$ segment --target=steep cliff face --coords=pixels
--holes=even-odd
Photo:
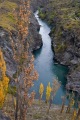
[[[8,31],[3,29],[4,28],[0,27],[0,47],[2,48],[4,56],[4,58],[7,64],[6,63],[7,67],[7,75],[11,78],[12,78],[14,73],[15,73],[16,69],[16,64],[13,58],[13,53],[12,49],[11,44],[10,36]]]
[[[58,62],[69,67],[69,73],[67,78],[68,82],[66,86],[68,88],[66,89],[71,89],[80,93],[80,1],[78,0],[64,0],[50,0],[52,1],[48,1],[45,6],[41,9],[39,11],[40,17],[44,20],[46,20],[51,27],[51,31],[50,35],[52,39],[52,49],[54,50],[55,54],[55,60],[56,58]]]
[[[31,0],[31,8],[33,12],[34,12],[39,9],[39,8],[44,6],[48,0]]]
[[[72,89],[74,91],[78,91],[80,94],[80,44],[79,46],[80,42],[80,36],[79,34],[80,30],[78,29],[75,30],[75,29],[71,31],[72,30],[67,30],[63,29],[62,31],[61,38],[56,40],[54,37],[54,41],[58,41],[56,42],[55,43],[56,46],[54,46],[55,53],[55,57],[60,63],[64,65],[68,65],[69,69],[69,73],[67,77],[68,82],[67,86],[66,84],[67,89]],[[58,45],[58,49],[57,47]]]
[[[39,49],[42,45],[42,40],[41,36],[38,31],[39,31],[40,27],[37,20],[36,19],[32,11],[31,15],[29,29],[29,33],[28,38],[30,38],[29,42],[28,40],[30,47],[30,49],[31,51]]]
[[[14,40],[14,41],[16,45],[17,34],[16,23],[17,25],[15,15],[12,13],[16,13],[15,9],[18,10],[18,5],[20,4],[19,0],[3,0],[5,1],[0,1],[0,17],[1,15],[0,22],[0,47],[2,48],[4,56],[5,62],[6,60],[7,70],[7,74],[10,78],[11,80],[13,79],[16,72],[16,63],[13,58],[14,54],[13,53],[11,42],[10,32],[12,33],[12,37]],[[29,34],[27,38],[26,36],[26,40],[29,42],[30,50],[32,51],[37,49],[41,47],[42,45],[42,41],[41,37],[38,32],[38,31],[40,28],[40,27],[37,21],[34,16],[32,9],[31,11],[30,23],[29,28]],[[35,9],[33,5],[34,4],[31,4],[34,11],[34,9]]]

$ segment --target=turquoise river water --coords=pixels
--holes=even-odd
[[[39,99],[39,89],[40,83],[43,83],[44,85],[44,94],[42,99],[45,100],[45,97],[46,87],[48,84],[49,81],[52,86],[53,79],[54,80],[55,78],[59,78],[57,79],[61,82],[61,86],[57,92],[55,97],[53,101],[54,104],[60,104],[62,103],[61,96],[64,96],[66,92],[65,86],[66,84],[66,76],[68,72],[68,68],[59,64],[55,64],[53,59],[54,55],[54,54],[51,48],[51,39],[49,35],[50,31],[50,27],[43,21],[39,18],[38,13],[37,11],[35,14],[35,16],[38,21],[40,26],[41,26],[40,29],[39,33],[41,34],[43,43],[42,49],[41,47],[39,50],[34,51],[35,62],[34,60],[35,69],[38,71],[39,75],[39,77],[38,81],[35,82],[33,87],[32,90],[34,90],[36,93],[36,99]],[[68,101],[69,100],[66,100],[66,104]]]

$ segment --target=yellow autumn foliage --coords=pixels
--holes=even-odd
[[[72,107],[73,106],[75,102],[74,99],[71,99],[70,106]]]
[[[75,120],[77,115],[77,111],[75,110],[74,109],[72,119],[70,120]]]
[[[6,75],[6,64],[4,60],[3,55],[1,49],[0,50],[0,109],[3,105],[4,101],[7,91],[8,87],[9,79]]]
[[[48,102],[50,98],[52,89],[51,90],[50,82],[49,82],[47,87],[46,90],[46,101]]]
[[[5,95],[4,94],[3,89],[0,89],[0,108],[1,108],[4,102]]]
[[[42,83],[40,85],[39,92],[41,99],[44,91],[44,85]]]

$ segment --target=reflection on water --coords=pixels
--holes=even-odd
[[[34,90],[36,93],[36,97],[38,100],[39,96],[39,89],[40,83],[43,83],[45,88],[43,98],[44,101],[45,99],[46,85],[47,87],[48,83],[49,81],[52,85],[53,80],[57,78],[58,78],[59,81],[61,81],[61,86],[58,91],[54,99],[54,103],[57,104],[61,104],[62,100],[61,102],[61,96],[65,95],[66,90],[65,89],[66,80],[66,76],[68,72],[68,69],[64,66],[57,64],[54,63],[53,58],[54,55],[51,48],[51,39],[49,35],[50,31],[50,29],[48,25],[40,19],[39,18],[37,14],[39,12],[37,12],[35,13],[35,17],[36,17],[38,21],[41,26],[39,33],[42,35],[43,44],[42,48],[38,49],[40,50],[34,51],[35,62],[34,60],[35,69],[38,71],[39,75],[39,77],[38,81],[35,82],[33,87],[32,90]]]

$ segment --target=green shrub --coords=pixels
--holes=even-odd
[[[33,118],[36,119],[41,119],[42,118],[41,114],[37,113],[33,115]]]
[[[18,8],[17,7],[17,4],[13,2],[11,2],[7,0],[3,1],[5,2],[0,3],[0,10],[2,7],[4,11],[2,11],[2,13],[0,15],[0,26],[1,26],[6,29],[11,30],[15,30],[16,20],[14,16],[14,12],[13,14],[14,9]],[[7,12],[4,12],[5,11]]]
[[[9,85],[8,88],[8,93],[14,95],[16,94],[16,86],[13,86]]]
[[[75,13],[76,17],[80,17],[80,12],[76,12],[78,13]]]
[[[39,7],[38,12],[39,10],[39,16],[41,19],[45,19],[46,15],[46,13],[43,13],[41,9]]]
[[[13,78],[17,78],[17,71],[14,75],[13,73]]]
[[[64,52],[67,47],[66,44],[58,44],[56,48],[55,49],[56,52]]]

